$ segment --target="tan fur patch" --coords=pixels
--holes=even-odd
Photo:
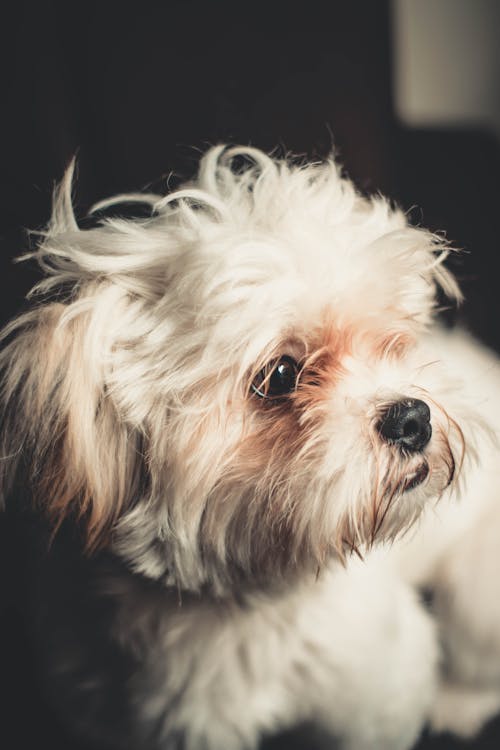
[[[69,515],[82,519],[87,549],[92,550],[107,543],[110,530],[129,498],[135,484],[138,464],[135,439],[125,425],[121,423],[103,392],[103,387],[85,361],[84,339],[87,321],[79,317],[60,323],[65,306],[55,305],[47,309],[40,322],[37,339],[38,381],[34,396],[39,423],[45,424],[48,431],[44,446],[42,438],[36,450],[43,456],[36,472],[38,501],[52,519],[56,530]]]
[[[378,359],[389,358],[399,359],[403,358],[415,343],[415,339],[413,335],[405,331],[392,331],[372,336],[372,343],[371,347],[374,357]]]

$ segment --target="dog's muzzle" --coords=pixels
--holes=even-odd
[[[408,453],[416,453],[423,450],[430,440],[432,433],[432,429],[430,421],[430,410],[427,404],[422,400],[405,398],[392,404],[383,415],[377,427],[381,436],[386,442],[397,445],[400,449]]]

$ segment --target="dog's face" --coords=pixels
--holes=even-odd
[[[52,226],[37,255],[49,272],[45,290],[69,283],[74,293],[65,303],[43,306],[10,327],[19,333],[3,354],[4,398],[10,430],[29,414],[30,425],[21,447],[32,455],[33,479],[48,509],[58,520],[79,509],[91,548],[107,540],[137,571],[189,590],[208,584],[221,591],[239,581],[263,582],[319,568],[331,558],[401,534],[416,519],[427,501],[437,498],[456,479],[465,447],[458,406],[438,363],[425,354],[420,341],[432,317],[436,286],[457,297],[455,282],[441,264],[446,252],[426,231],[408,227],[404,216],[379,198],[370,202],[360,197],[332,163],[302,167],[274,161],[257,151],[213,149],[204,157],[197,184],[157,202],[151,219],[139,222],[108,220],[94,230],[78,231],[70,207],[68,177],[57,199]],[[243,153],[248,162],[235,171],[232,160]],[[14,398],[25,416],[14,416]]]

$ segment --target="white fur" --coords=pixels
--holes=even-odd
[[[304,166],[272,159],[256,149],[215,147],[204,156],[197,181],[168,196],[133,195],[152,207],[152,217],[143,220],[105,219],[93,230],[79,231],[71,205],[71,169],[56,195],[52,220],[35,255],[46,275],[32,293],[44,301],[8,326],[1,358],[5,496],[28,464],[30,488],[57,527],[79,516],[88,553],[104,548],[119,556],[134,574],[119,574],[109,587],[118,607],[113,633],[123,648],[139,655],[141,665],[130,684],[140,722],[157,726],[159,747],[171,748],[180,734],[187,749],[232,750],[256,746],[260,735],[308,719],[319,721],[348,748],[398,750],[411,747],[430,712],[438,677],[438,642],[434,626],[403,578],[416,579],[416,559],[436,571],[426,545],[398,555],[371,548],[400,538],[427,508],[452,500],[473,462],[491,450],[485,425],[490,410],[478,408],[476,388],[462,381],[462,363],[474,344],[431,329],[437,287],[459,299],[458,285],[442,264],[449,250],[440,238],[407,224],[405,215],[382,198],[363,199],[332,161]],[[378,424],[390,404],[403,398],[426,400],[431,408],[433,437],[420,453],[407,455],[380,437]],[[295,392],[277,405],[257,397],[251,385],[259,371],[282,355],[293,357],[301,367]],[[452,634],[455,618],[468,622],[468,603],[457,600],[452,610],[443,606],[442,622]],[[447,583],[466,578],[452,555],[441,569]],[[428,477],[412,490],[408,483],[425,461]],[[451,635],[446,652],[454,664],[462,648]],[[96,205],[96,210],[127,199],[121,196]],[[493,542],[486,568],[498,563]],[[455,351],[454,365],[447,367],[445,351]],[[467,557],[478,557],[473,544]]]
[[[434,626],[411,593],[373,552],[367,563],[352,559],[345,569],[337,567],[318,580],[306,580],[289,591],[269,596],[256,591],[237,602],[186,602],[168,607],[156,596],[140,604],[141,619],[137,620],[138,601],[120,591],[121,613],[118,627],[127,639],[132,639],[140,652],[149,654],[149,668],[157,677],[163,689],[142,702],[143,717],[160,721],[165,739],[183,730],[187,749],[203,747],[231,749],[256,746],[260,734],[306,721],[317,722],[343,741],[343,748],[385,750],[411,746],[417,737],[423,720],[431,708],[438,654]],[[184,691],[174,713],[167,711],[172,696]],[[161,634],[152,644],[151,631]],[[164,670],[167,663],[176,667],[169,673]]]

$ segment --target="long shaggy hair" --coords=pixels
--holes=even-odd
[[[331,159],[314,165],[270,157],[255,149],[216,147],[206,152],[195,181],[164,197],[147,194],[122,195],[96,205],[94,228],[80,230],[71,207],[72,166],[56,191],[52,219],[33,254],[45,275],[31,293],[31,307],[4,329],[0,366],[0,489],[7,508],[33,506],[44,544],[24,544],[35,558],[35,625],[49,691],[62,719],[87,737],[121,750],[255,750],[262,735],[312,719],[352,750],[409,750],[435,704],[439,654],[435,626],[381,545],[404,535],[422,515],[424,531],[437,501],[449,508],[465,473],[472,482],[474,509],[486,497],[496,471],[461,471],[472,455],[497,468],[498,459],[482,436],[476,393],[492,360],[459,334],[449,334],[432,325],[438,294],[460,300],[459,288],[444,264],[449,249],[442,239],[408,223],[405,215],[381,197],[361,197]],[[415,538],[414,566],[439,557],[468,525],[450,513],[423,545]],[[144,203],[149,215],[143,219],[107,218],[102,211],[130,200]],[[441,605],[443,623],[453,633],[455,609]],[[464,652],[463,639],[451,636],[446,653]],[[444,601],[469,602],[468,591],[453,599],[440,580]],[[494,569],[494,545],[486,539]]]
[[[401,534],[415,521],[427,500],[437,498],[458,477],[467,441],[462,416],[468,412],[455,397],[455,387],[419,345],[433,315],[437,286],[450,298],[460,299],[458,287],[443,263],[449,251],[442,239],[408,224],[405,215],[380,197],[362,198],[332,160],[308,165],[268,157],[256,149],[217,146],[204,155],[197,180],[168,196],[145,195],[121,196],[95,206],[101,209],[133,198],[152,207],[149,219],[103,218],[95,229],[79,230],[71,203],[72,166],[56,192],[52,219],[34,254],[46,277],[30,293],[35,305],[3,330],[2,375],[2,483],[6,494],[19,466],[27,473],[37,503],[57,527],[69,517],[79,520],[88,552],[110,544],[136,571],[182,589],[195,590],[207,585],[220,592],[245,582],[261,583],[320,568],[329,560]],[[378,426],[388,405],[400,397],[422,398],[431,406],[433,437],[423,454],[410,455],[380,438]],[[254,385],[265,381],[284,355],[296,364],[296,383],[287,396],[274,399]],[[426,480],[412,487],[416,474]]]

